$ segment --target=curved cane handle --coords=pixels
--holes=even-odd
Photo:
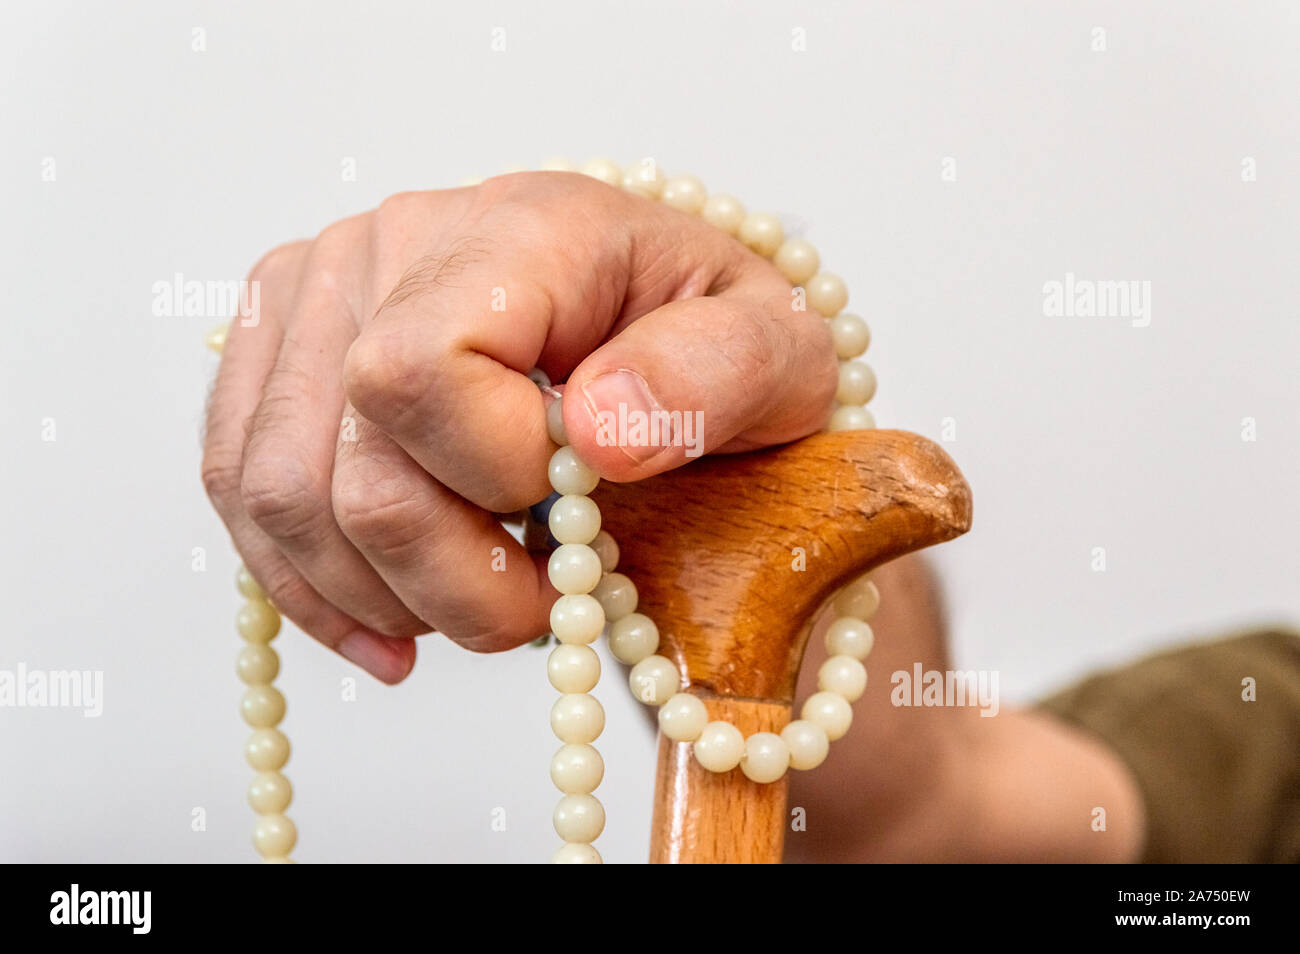
[[[655,619],[662,636],[658,652],[677,663],[688,689],[702,697],[712,717],[732,720],[742,732],[779,731],[789,720],[797,676],[812,619],[820,607],[843,585],[891,559],[958,536],[970,527],[972,503],[969,487],[950,457],[934,443],[905,431],[869,430],[816,435],[790,445],[745,455],[715,455],[637,484],[602,484],[593,496],[621,549],[619,569],[636,580],[640,610]],[[737,770],[718,776],[699,767],[688,747],[661,737],[651,860],[681,862],[779,861],[783,842],[785,782],[759,786]]]

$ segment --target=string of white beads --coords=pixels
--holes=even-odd
[[[592,744],[602,733],[605,719],[602,705],[589,693],[599,682],[600,660],[590,645],[603,631],[607,613],[592,592],[602,580],[606,563],[617,559],[617,548],[607,533],[597,548],[594,544],[600,532],[600,510],[586,494],[596,487],[599,477],[568,447],[559,410],[548,413],[548,431],[558,446],[547,468],[553,490],[562,495],[551,503],[547,521],[552,535],[558,543],[548,562],[548,576],[553,586],[562,594],[551,607],[550,624],[559,644],[551,653],[547,665],[549,682],[562,694],[550,710],[552,731],[564,743],[552,758],[550,772],[553,783],[563,794],[553,813],[553,826],[564,843],[551,859],[558,863],[601,863],[601,856],[592,844],[605,828],[605,811],[593,793],[603,778],[604,762]]]
[[[247,599],[236,615],[236,628],[246,644],[237,655],[236,672],[247,687],[241,701],[241,715],[253,730],[246,745],[246,758],[256,773],[248,789],[249,804],[258,815],[253,832],[253,846],[267,863],[290,863],[289,855],[296,843],[297,833],[294,823],[284,814],[292,799],[292,786],[281,771],[291,754],[289,740],[278,728],[287,708],[284,697],[272,684],[280,669],[278,654],[268,645],[280,632],[281,617],[254,578],[241,565],[236,576],[237,590]]]

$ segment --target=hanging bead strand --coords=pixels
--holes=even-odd
[[[563,744],[551,759],[550,772],[553,783],[563,794],[553,813],[553,826],[564,843],[551,859],[558,863],[601,863],[601,856],[593,844],[605,827],[605,811],[593,792],[603,779],[604,762],[593,744],[604,729],[605,714],[598,700],[589,693],[599,683],[600,658],[590,645],[600,636],[607,618],[593,592],[602,578],[604,559],[592,545],[600,533],[600,512],[588,495],[598,483],[598,475],[581,462],[567,442],[559,412],[547,412],[548,431],[559,448],[553,453],[547,472],[557,499],[551,500],[546,522],[557,544],[548,561],[548,578],[561,595],[551,607],[550,626],[559,644],[550,654],[546,667],[551,685],[562,694],[551,709],[550,723],[555,734]],[[599,544],[608,557],[610,539]]]
[[[289,740],[278,728],[286,709],[285,698],[272,684],[280,669],[279,655],[269,645],[281,629],[281,616],[269,602],[257,581],[241,565],[237,574],[237,589],[247,599],[236,616],[237,630],[245,642],[236,659],[237,674],[247,687],[240,704],[241,715],[253,730],[246,745],[246,758],[256,773],[248,789],[248,802],[258,816],[253,833],[253,846],[267,863],[291,863],[289,855],[296,843],[297,833],[294,823],[284,814],[292,799],[292,785],[281,772],[290,754]]]

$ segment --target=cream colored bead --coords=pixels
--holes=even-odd
[[[550,777],[558,789],[565,794],[589,794],[599,786],[603,778],[604,768],[603,758],[593,746],[586,744],[564,744],[554,755],[550,764]]]
[[[286,857],[268,857],[263,859],[263,864],[297,864],[293,860]]]
[[[830,741],[824,729],[812,722],[801,719],[790,722],[781,732],[781,736],[788,746],[790,757],[790,766],[795,769],[805,771],[818,767],[825,759],[829,751]]]
[[[841,696],[832,692],[820,691],[807,698],[801,710],[802,718],[819,726],[825,731],[830,741],[836,741],[847,733],[852,721],[852,710],[850,704]]]
[[[607,573],[613,572],[617,567],[620,553],[618,545],[613,536],[606,531],[600,530],[589,544],[599,557],[603,570]]]
[[[292,788],[288,779],[278,771],[265,771],[257,774],[250,783],[248,791],[248,802],[255,812],[262,814],[282,813],[292,801]]]
[[[553,824],[556,832],[565,842],[588,844],[597,839],[602,832],[605,825],[605,812],[600,802],[595,796],[588,794],[575,794],[562,796],[555,809],[553,815]]]
[[[709,720],[706,707],[699,698],[689,692],[678,692],[665,702],[658,712],[658,721],[660,729],[667,738],[679,742],[693,742],[698,738]]]
[[[844,655],[860,660],[865,659],[869,654],[874,644],[874,634],[870,625],[862,619],[846,616],[837,619],[828,627],[825,637],[825,645],[829,656]]]
[[[740,763],[741,771],[752,781],[765,784],[774,782],[784,776],[789,766],[790,754],[788,746],[780,736],[769,732],[759,732],[751,735],[745,741],[745,751]]]
[[[713,721],[706,724],[692,747],[697,762],[707,770],[720,773],[730,771],[738,765],[745,752],[744,738],[739,730],[729,722],[721,721]]]
[[[280,666],[279,658],[276,652],[267,645],[254,643],[249,643],[238,652],[236,668],[238,677],[247,685],[263,685],[270,684],[278,674]]]
[[[863,577],[846,586],[835,598],[833,605],[835,611],[841,616],[855,617],[860,620],[868,620],[876,611],[880,602],[880,594],[875,584],[869,578]]]
[[[562,696],[553,704],[550,714],[550,721],[553,732],[562,742],[573,743],[592,743],[603,731],[605,720],[604,711],[598,700],[587,694],[567,694]]]
[[[612,572],[606,574],[591,592],[592,596],[598,600],[604,611],[607,621],[613,623],[635,611],[638,603],[638,595],[635,585],[630,578],[620,573]]]
[[[562,401],[556,399],[547,407],[546,416],[548,435],[553,442],[562,447],[569,444],[563,421],[563,408]]]
[[[833,655],[823,662],[818,673],[818,689],[824,691],[833,692],[851,703],[861,698],[867,685],[868,677],[864,666],[859,660],[849,655]]]
[[[585,163],[581,169],[582,173],[615,187],[621,187],[623,178],[623,172],[619,164],[608,158],[593,158]]]
[[[707,197],[700,211],[702,219],[709,224],[731,235],[735,235],[746,216],[746,210],[739,200],[729,194],[715,194]]]
[[[552,632],[560,643],[583,645],[593,642],[602,632],[606,621],[605,613],[600,603],[594,596],[587,594],[572,594],[559,597],[552,605],[550,612],[550,624]]]
[[[460,188],[474,187],[480,185],[484,182],[484,177],[470,176],[460,180],[458,184]]]
[[[240,565],[236,574],[236,583],[239,593],[249,600],[258,600],[265,601],[267,597],[263,589],[246,567]]]
[[[812,244],[800,239],[785,239],[773,257],[773,263],[792,284],[801,285],[816,274],[820,265],[819,254]]]
[[[548,524],[552,536],[562,544],[589,544],[600,530],[601,516],[598,506],[588,496],[571,494],[561,497],[553,503],[549,511]]]
[[[750,213],[742,221],[736,235],[745,245],[758,254],[770,259],[780,247],[784,238],[783,228],[778,217],[768,213]]]
[[[575,171],[575,166],[571,161],[564,157],[553,157],[543,162],[540,168],[543,171],[569,172]]]
[[[599,475],[580,460],[574,450],[568,446],[559,448],[551,457],[548,468],[548,476],[553,489],[563,495],[573,494],[580,495],[587,495],[599,484]]]
[[[600,864],[604,862],[599,853],[592,845],[579,843],[566,843],[553,854],[552,863],[557,864]]]
[[[296,844],[297,838],[296,825],[286,816],[278,813],[259,816],[254,828],[253,841],[256,851],[265,858],[286,858]]]
[[[868,349],[871,339],[870,331],[865,321],[857,315],[846,313],[840,313],[830,320],[829,325],[837,357],[846,360],[858,357]]]
[[[560,692],[568,694],[589,692],[598,684],[601,670],[599,658],[595,651],[586,645],[560,645],[553,650],[548,658],[547,669],[551,685]]]
[[[707,191],[701,180],[692,175],[677,175],[666,180],[662,193],[662,201],[666,205],[691,214],[699,213],[707,196]]]
[[[824,317],[831,318],[839,314],[848,302],[848,291],[842,279],[832,273],[822,272],[810,279],[805,286],[808,305]]]
[[[258,771],[272,771],[281,769],[287,762],[291,751],[288,738],[276,728],[260,728],[253,731],[246,742],[245,753],[249,766]]]
[[[591,548],[583,544],[561,544],[551,555],[548,564],[548,575],[551,583],[561,594],[587,594],[600,582],[602,572],[599,558]]]
[[[226,323],[218,326],[210,331],[206,338],[205,343],[209,349],[218,354],[222,354],[229,334],[230,324]]]
[[[274,686],[253,686],[246,690],[241,700],[241,713],[246,723],[255,728],[273,728],[283,719],[286,709],[286,704],[283,696]]]
[[[648,158],[635,163],[624,172],[622,184],[625,190],[650,199],[659,199],[662,195],[666,179],[665,175],[654,160]]]
[[[279,613],[267,603],[261,600],[249,600],[238,611],[236,621],[237,630],[244,639],[251,643],[267,644],[280,632],[281,620]]]
[[[633,666],[629,674],[629,685],[635,698],[645,704],[655,706],[660,706],[679,691],[681,683],[681,677],[676,665],[665,657],[656,655],[649,655]]]
[[[864,405],[874,397],[877,387],[877,380],[874,372],[869,365],[858,361],[845,361],[840,364],[836,400],[845,405]]]
[[[657,626],[649,617],[639,613],[631,613],[611,625],[609,640],[609,645],[612,653],[619,661],[628,665],[635,665],[654,653],[658,648],[660,637]]]
[[[864,407],[848,405],[844,405],[837,408],[832,414],[826,429],[832,432],[873,429],[875,425],[875,419],[871,412]]]

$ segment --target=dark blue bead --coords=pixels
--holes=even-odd
[[[558,493],[554,492],[539,503],[533,505],[528,509],[533,520],[538,523],[544,525],[548,524],[550,511],[555,502],[562,496]]]

